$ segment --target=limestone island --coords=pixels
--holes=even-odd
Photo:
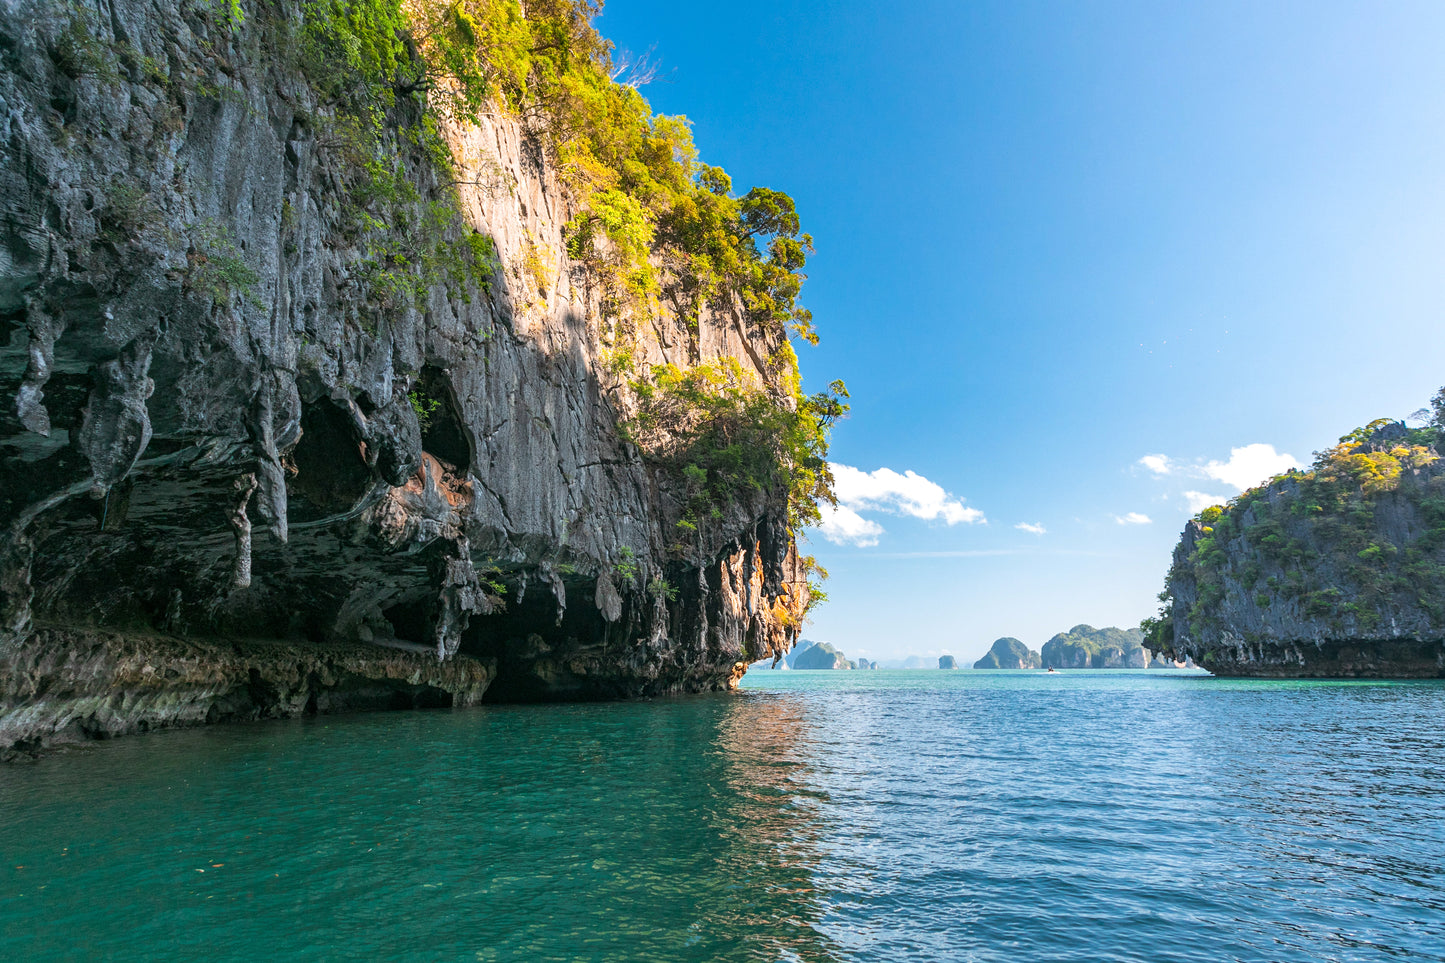
[[[1147,668],[1153,656],[1143,646],[1143,632],[1141,628],[1122,629],[1115,627],[1098,628],[1085,624],[1078,624],[1066,632],[1055,634],[1042,648],[1040,655],[1043,668],[1066,669],[1099,668]]]
[[[1041,667],[1041,656],[1039,652],[1030,649],[1020,640],[1010,637],[996,639],[989,652],[974,663],[974,669],[1036,669]]]
[[[1173,658],[1187,657],[1219,676],[1409,678],[1445,676],[1445,462],[1439,454],[1445,423],[1445,391],[1434,396],[1429,423],[1417,428],[1383,418],[1340,438],[1339,444],[1320,453],[1309,470],[1289,472],[1248,490],[1226,504],[1207,508],[1187,524],[1173,555],[1158,618],[1147,622],[1148,645]]]

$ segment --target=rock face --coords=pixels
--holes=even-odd
[[[1064,633],[1057,634],[1044,644],[1040,654],[1042,666],[1048,668],[1147,668],[1152,656],[1142,645],[1143,633],[1140,628],[1122,629],[1111,627],[1098,629],[1086,624],[1079,624]]]
[[[291,64],[286,27],[300,17],[296,3],[244,4],[244,26],[225,23],[219,6],[168,0],[113,0],[88,20],[70,3],[0,0],[0,394],[8,400],[0,414],[0,745],[35,745],[53,737],[353,706],[621,696],[734,685],[748,661],[788,651],[808,596],[779,491],[741,497],[699,531],[685,555],[675,549],[688,494],[618,435],[628,402],[603,323],[603,290],[567,254],[568,192],[528,129],[506,115],[444,132],[459,167],[459,213],[436,230],[443,243],[495,254],[481,275],[442,270],[385,275],[357,239],[357,198],[344,189],[348,133]],[[755,328],[739,310],[704,309],[690,324],[661,309],[637,335],[634,365],[731,360],[774,387],[785,334]],[[397,148],[413,226],[431,223],[443,176],[422,151]],[[387,283],[410,285],[407,297],[386,295]],[[420,109],[399,99],[393,115]]]
[[[800,670],[843,670],[852,669],[853,665],[844,654],[827,642],[821,642],[813,645],[798,655],[793,661],[793,668]]]
[[[959,668],[956,658],[950,655],[945,655],[938,658],[938,668],[941,670],[954,670]]]
[[[1438,429],[1409,429],[1397,422],[1378,422],[1343,439],[1339,447],[1323,453],[1311,470],[1281,476],[1189,521],[1177,546],[1166,584],[1166,606],[1149,641],[1167,657],[1192,661],[1218,675],[1282,677],[1432,677],[1445,675],[1445,462],[1437,458]]]
[[[995,641],[988,653],[974,664],[974,669],[1033,669],[1041,667],[1041,653],[1031,650],[1019,640],[1011,637],[1005,637]]]

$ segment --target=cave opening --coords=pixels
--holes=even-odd
[[[372,474],[363,457],[361,439],[348,413],[327,398],[303,406],[300,440],[290,454],[290,461],[296,472],[287,479],[288,499],[294,507],[293,520],[306,521],[349,508],[369,490],[373,482]]]
[[[475,657],[496,659],[497,675],[485,691],[484,703],[524,703],[615,698],[622,694],[607,679],[574,674],[568,666],[578,659],[585,661],[605,653],[610,635],[617,635],[619,626],[609,626],[592,601],[596,585],[589,580],[567,585],[567,605],[560,626],[557,622],[556,600],[548,586],[534,584],[519,603],[509,590],[505,610],[486,616],[473,615],[462,638],[461,653]]]
[[[429,647],[435,644],[434,631],[437,616],[435,599],[423,596],[400,601],[382,610],[382,615],[391,626],[394,635],[397,640]]]
[[[472,463],[471,445],[464,427],[455,393],[446,371],[436,366],[425,365],[410,396],[421,428],[423,450],[463,472],[469,471]]]

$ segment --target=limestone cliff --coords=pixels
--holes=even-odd
[[[751,661],[788,650],[808,602],[806,571],[793,543],[785,485],[743,486],[698,517],[696,484],[624,437],[639,404],[633,381],[654,367],[728,361],[781,411],[794,411],[787,335],[726,291],[681,311],[674,286],[628,307],[576,242],[580,194],[529,114],[493,103],[462,121],[428,112],[421,82],[372,109],[380,133],[358,148],[357,121],[329,101],[299,64],[304,7],[292,2],[0,0],[0,395],[0,515],[5,553],[0,571],[0,748],[68,733],[111,734],[162,725],[383,704],[453,704],[489,699],[589,698],[727,687]],[[648,257],[666,275],[668,253],[655,245]]]
[[[1341,439],[1339,446],[1321,453],[1311,470],[1283,475],[1189,521],[1174,552],[1160,617],[1151,626],[1151,644],[1174,658],[1187,658],[1219,675],[1295,677],[1431,677],[1445,675],[1445,462],[1438,458],[1439,427],[1411,429],[1398,422],[1380,421]]]

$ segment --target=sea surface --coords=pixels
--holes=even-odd
[[[1180,671],[750,672],[741,693],[612,704],[526,706],[320,718],[131,737],[0,770],[0,960],[214,960],[1305,961],[1445,960],[1445,683],[1231,681]]]

